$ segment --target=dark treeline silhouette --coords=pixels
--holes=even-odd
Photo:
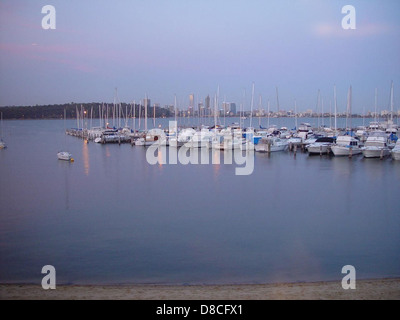
[[[69,104],[54,105],[18,106],[4,107],[0,107],[0,110],[3,114],[3,119],[63,119],[65,109],[66,118],[77,118],[77,112],[81,115],[83,111],[87,111],[85,117],[90,118],[99,118],[99,114],[101,111],[104,116],[108,109],[108,117],[112,118],[114,113],[116,118],[120,114],[123,119],[125,116],[131,117],[134,115],[139,118],[139,111],[141,111],[141,117],[144,117],[144,106],[136,104],[133,109],[133,105],[125,103],[120,103],[120,109],[112,103],[67,103]],[[169,117],[173,115],[168,109],[162,108],[155,106],[155,117]],[[154,116],[154,107],[149,105],[147,114],[150,119]]]

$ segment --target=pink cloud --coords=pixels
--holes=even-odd
[[[368,23],[362,23],[356,24],[356,30],[347,30],[343,29],[340,23],[338,24],[322,23],[315,26],[313,32],[316,35],[320,37],[346,37],[353,36],[366,37],[378,35],[388,34],[396,30],[388,25]]]
[[[84,62],[82,52],[91,52],[86,48],[81,48],[74,46],[55,45],[47,46],[49,45],[44,46],[36,43],[26,44],[0,43],[0,52],[4,52],[9,55],[22,57],[25,59],[33,61],[42,61],[64,65],[70,68],[83,72],[96,72],[95,68]],[[7,60],[4,54],[2,59]]]

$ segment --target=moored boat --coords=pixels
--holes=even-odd
[[[332,153],[336,156],[348,156],[360,154],[362,153],[359,140],[351,136],[341,136],[337,137],[336,142],[331,147]]]
[[[396,160],[400,160],[400,139],[398,140],[397,141],[395,146],[391,151],[391,153],[392,159]]]
[[[331,151],[331,146],[335,143],[336,139],[332,137],[320,137],[313,143],[306,145],[306,148],[309,154],[323,154],[330,153]]]
[[[365,145],[362,149],[363,154],[365,158],[382,158],[390,155],[390,150],[387,145],[387,138],[383,135],[375,134],[371,134],[367,139],[365,143]]]
[[[272,152],[285,151],[288,147],[289,143],[288,143],[287,139],[282,139],[277,137],[269,136],[271,137],[266,137],[261,139],[258,143],[258,144],[254,146],[255,151],[260,152]]]

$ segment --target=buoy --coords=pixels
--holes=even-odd
[[[72,162],[74,162],[74,159],[72,158],[69,160]]]

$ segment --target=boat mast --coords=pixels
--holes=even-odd
[[[374,113],[375,119],[375,125],[377,121],[377,98],[378,92],[376,87],[375,89],[375,115]]]
[[[175,124],[175,136],[177,140],[178,137],[178,133],[177,118],[177,102],[176,95],[175,93],[174,100],[174,108]]]
[[[320,91],[318,88],[317,103],[316,109],[317,115],[317,126],[319,130],[320,127],[320,115],[319,111],[320,99]]]
[[[276,91],[277,101],[277,110],[278,116],[279,118],[280,109],[279,102],[278,87],[276,87]]]
[[[106,107],[106,113],[105,117],[106,125],[106,129],[108,128],[109,122],[109,106],[107,102]]]
[[[129,118],[128,111],[128,104],[126,104],[125,109],[125,127],[128,127],[128,116]],[[132,103],[131,106],[131,110],[130,110],[132,113]]]
[[[349,124],[350,134],[351,136],[352,126],[351,120],[352,114],[351,108],[352,106],[352,86],[350,85],[348,93],[348,110]]]
[[[250,128],[252,128],[252,118],[253,112],[254,96],[254,83],[253,81],[252,88],[252,94],[251,103],[250,118]]]
[[[324,127],[324,102],[322,97],[321,99],[321,115],[322,127]]]
[[[217,119],[217,94],[215,94],[214,101],[214,128],[216,131]]]
[[[246,96],[246,89],[244,89],[243,92],[243,100],[241,105],[240,114],[240,127],[242,130],[244,122],[243,121],[244,115],[244,111]]]
[[[393,120],[394,104],[393,89],[393,81],[392,79],[391,86],[391,123],[393,126]]]
[[[337,102],[336,89],[336,85],[334,85],[334,121],[335,135],[337,135]]]
[[[90,125],[90,129],[92,129],[92,125],[93,115],[93,105],[91,108],[91,114]]]
[[[99,103],[99,126],[101,129],[102,125],[102,119],[101,110],[101,106]]]
[[[153,109],[153,125],[154,129],[156,125],[155,122],[156,111],[155,107],[156,109],[156,105],[154,102]]]
[[[226,118],[225,120],[226,114],[226,95],[224,95],[223,111],[224,113],[224,128],[226,124]]]
[[[279,100],[278,87],[276,87],[276,93],[277,103],[277,107],[278,119],[280,116],[280,109]]]
[[[147,93],[145,96],[145,101],[144,105],[145,109],[145,125],[144,123],[145,127],[145,132],[147,132],[147,103],[148,105]]]
[[[216,130],[217,120],[218,104],[219,88],[219,84],[217,88],[217,93],[215,94],[214,103],[214,124]]]
[[[139,131],[141,128],[141,119],[142,105],[140,101],[139,102],[138,110],[139,114]]]
[[[121,106],[119,101],[118,96],[117,88],[115,88],[115,94],[114,103],[114,107],[118,109],[115,110],[115,114],[118,118],[117,122],[118,130],[121,126]]]
[[[79,129],[79,113],[78,108],[76,105],[76,110],[77,124],[77,129]]]
[[[136,103],[134,99],[133,106],[133,128],[135,134],[136,131]]]
[[[218,84],[217,91],[216,99],[216,103],[217,113],[218,111],[217,117],[219,114],[219,100],[220,88]]]
[[[262,101],[262,97],[260,93],[259,100],[259,118],[258,116],[259,120],[259,128],[261,125],[261,117]]]

